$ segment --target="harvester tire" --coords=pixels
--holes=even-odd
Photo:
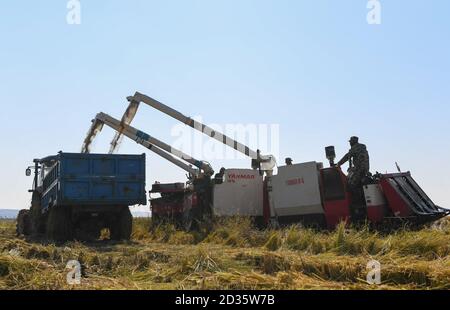
[[[159,215],[155,214],[152,213],[151,219],[151,223],[149,231],[152,231],[159,226],[162,222],[161,217]]]
[[[189,232],[192,230],[193,226],[194,219],[193,212],[191,209],[184,211],[181,218],[181,227],[184,231]]]
[[[130,240],[132,231],[132,215],[128,207],[124,207],[118,214],[117,212],[117,217],[112,221],[109,228],[110,232],[110,239],[115,241],[126,240]]]
[[[46,231],[48,239],[59,242],[63,242],[68,241],[73,239],[73,225],[71,219],[71,209],[64,207],[57,207],[53,206],[50,209],[48,217]]]
[[[17,218],[16,230],[17,236],[21,236],[21,235],[25,236],[29,236],[31,233],[32,228],[31,227],[31,221],[30,210],[22,209],[24,210],[20,210],[20,211]]]

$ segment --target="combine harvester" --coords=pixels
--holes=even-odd
[[[155,184],[151,193],[160,193],[162,197],[151,201],[152,214],[156,218],[170,220],[174,217],[182,222],[184,228],[191,228],[192,219],[198,222],[214,216],[232,216],[236,215],[252,217],[255,221],[266,225],[275,224],[302,223],[318,227],[333,229],[341,220],[350,223],[364,220],[377,227],[389,227],[405,225],[420,225],[431,222],[448,215],[449,211],[435,205],[413,179],[409,172],[401,173],[368,175],[362,185],[361,192],[365,199],[363,218],[359,217],[352,206],[352,197],[347,185],[347,177],[334,163],[335,156],[334,147],[326,147],[326,156],[331,166],[325,169],[321,162],[308,162],[278,167],[278,173],[274,176],[273,171],[276,165],[276,159],[270,155],[265,156],[211,128],[190,118],[158,101],[137,92],[134,96],[128,98],[129,106],[121,121],[116,120],[102,113],[98,114],[84,143],[83,151],[87,151],[92,140],[105,123],[117,131],[109,152],[115,151],[123,135],[125,135],[189,172],[190,176],[188,183]],[[130,126],[139,106],[142,102],[158,110],[251,158],[252,169],[226,169],[224,173],[212,181],[212,168],[206,162],[193,159],[189,156]],[[177,156],[187,164],[175,159],[171,154]],[[203,202],[197,204],[199,196]],[[196,166],[198,170],[192,168],[189,164]]]

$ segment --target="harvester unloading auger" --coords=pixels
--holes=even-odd
[[[123,135],[148,149],[182,169],[188,173],[188,181],[185,183],[178,183],[164,184],[158,183],[154,184],[151,193],[157,193],[161,196],[152,200],[152,215],[154,222],[166,220],[175,222],[179,227],[187,230],[191,229],[193,223],[203,220],[206,215],[211,216],[211,188],[210,180],[214,172],[211,166],[208,162],[195,159],[181,151],[176,149],[144,132],[137,129],[124,122],[124,118],[120,121],[104,113],[98,113],[93,121],[82,148],[82,153],[87,153],[90,151],[88,147],[96,136],[102,129],[105,124],[117,132],[112,140],[110,153],[114,151]],[[127,109],[126,115],[130,109]]]
[[[271,155],[261,155],[259,150],[256,151],[226,135],[215,130],[206,125],[195,120],[152,98],[138,92],[133,96],[128,97],[129,105],[121,120],[121,126],[130,125],[138,109],[140,103],[142,102],[166,114],[188,126],[199,131],[208,136],[215,139],[220,142],[249,157],[252,159],[252,167],[256,169],[257,168],[270,174],[276,165],[275,157]],[[119,147],[122,134],[121,130],[118,130],[111,144],[110,153],[115,152],[118,145]]]
[[[126,135],[139,143],[142,139],[138,131],[129,126],[135,115],[141,101],[148,105],[252,158],[252,169],[226,169],[220,181],[210,182],[210,175],[201,178],[203,186],[195,188],[192,192],[191,201],[196,201],[197,191],[200,187],[210,194],[202,195],[205,199],[203,205],[211,206],[195,213],[195,204],[191,203],[187,209],[182,207],[185,201],[174,204],[166,200],[152,200],[152,214],[157,219],[169,219],[174,214],[181,214],[181,218],[192,219],[193,212],[197,220],[215,215],[220,216],[228,216],[239,215],[252,217],[258,222],[266,224],[273,223],[293,223],[300,222],[315,226],[333,228],[341,221],[354,222],[366,221],[375,226],[387,227],[409,224],[418,225],[434,221],[449,214],[449,210],[437,207],[412,178],[410,172],[402,173],[368,175],[363,182],[361,193],[364,198],[363,218],[353,210],[351,193],[348,188],[346,175],[334,163],[334,147],[328,147],[326,154],[331,166],[325,169],[321,162],[309,162],[278,167],[278,174],[272,175],[276,162],[274,156],[262,156],[259,151],[253,151],[248,147],[220,133],[145,95],[136,92],[134,96],[127,98],[130,104],[120,123],[117,119],[113,127],[117,132],[111,145],[111,152],[115,151],[122,135]],[[87,150],[92,139],[99,130],[98,125],[94,123],[82,149]],[[151,192],[164,193],[162,185],[155,184]],[[166,188],[176,188],[181,183],[165,184]],[[174,151],[165,144],[163,149],[168,152]],[[208,214],[202,214],[207,210]]]
[[[103,125],[107,125],[118,133],[113,140],[112,145],[121,139],[120,135],[124,135],[169,161],[190,173],[191,174],[197,176],[201,173],[211,176],[214,172],[210,164],[204,161],[197,160],[188,155],[153,137],[148,134],[122,122],[112,117],[105,113],[98,113],[93,121],[93,123],[89,132],[95,132],[96,135],[102,130]],[[90,151],[84,146],[88,145],[86,140],[82,149],[82,153],[87,153]],[[187,164],[175,158],[170,153],[188,163]],[[93,136],[91,134],[87,134],[88,139]],[[197,169],[193,168],[193,164]]]

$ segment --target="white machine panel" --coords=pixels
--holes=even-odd
[[[367,207],[377,206],[381,206],[386,205],[386,201],[380,185],[378,184],[370,184],[364,186],[364,193]]]
[[[215,184],[213,194],[213,207],[214,215],[221,216],[231,216],[235,215],[248,216],[263,216],[263,178],[257,170],[243,169],[226,169],[224,177],[224,184]]]
[[[278,216],[289,216],[315,214],[323,214],[324,212],[322,207],[319,183],[319,169],[322,163],[312,162],[298,164],[278,167],[278,174],[272,177],[272,196],[273,206]]]

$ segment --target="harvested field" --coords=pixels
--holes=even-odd
[[[212,230],[192,233],[177,231],[170,225],[159,226],[150,231],[151,219],[134,219],[133,241],[123,243],[111,242],[107,240],[90,243],[71,242],[57,245],[32,242],[15,236],[15,221],[0,221],[0,289],[201,289],[450,289],[450,220],[446,219],[420,231],[411,231],[404,229],[388,235],[371,231],[367,228],[347,229],[342,225],[332,232],[321,232],[293,226],[278,230],[255,230],[248,219],[234,218],[216,223]],[[366,282],[367,262],[377,260],[381,265],[381,285],[370,285]],[[81,284],[68,284],[66,279],[68,271],[65,266],[69,260],[78,260],[81,265]]]

